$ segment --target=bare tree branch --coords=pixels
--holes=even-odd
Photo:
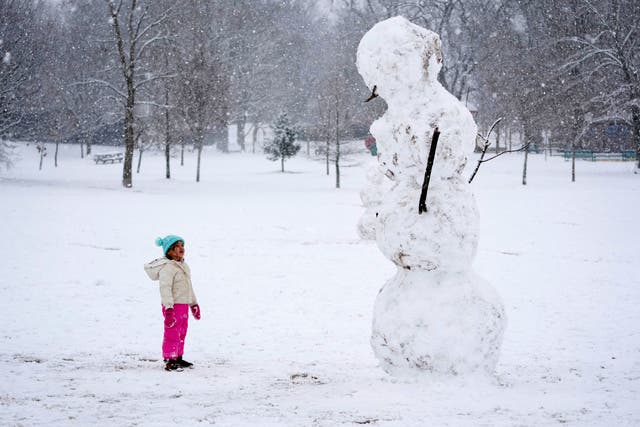
[[[138,41],[145,36],[145,34],[154,28],[161,24],[168,19],[170,15],[168,14],[175,8],[175,4],[174,6],[170,7],[155,21],[151,23],[136,35],[134,41]]]
[[[154,76],[136,83],[134,86],[136,90],[142,86],[158,80],[169,79],[175,78],[179,75],[175,73],[171,73],[173,74],[166,74]]]
[[[175,105],[160,104],[152,101],[137,101],[136,104],[139,105],[148,105],[164,109],[170,109],[175,108]]]
[[[147,47],[148,47],[153,44],[160,41],[168,41],[173,39],[169,36],[163,35],[158,35],[144,42],[139,48],[136,53],[134,58],[133,59],[134,62],[139,60],[142,56]]]
[[[107,81],[99,79],[88,79],[88,80],[72,83],[68,86],[75,86],[86,85],[97,84],[108,88],[121,97],[125,99],[127,98],[127,95],[121,91],[111,83]]]

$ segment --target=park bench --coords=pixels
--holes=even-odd
[[[94,154],[93,158],[96,164],[118,163],[122,162],[124,157],[122,152],[118,153],[112,153]]]

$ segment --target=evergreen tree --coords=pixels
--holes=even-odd
[[[286,113],[281,113],[278,117],[274,125],[274,138],[269,142],[267,144],[264,149],[268,159],[274,161],[280,159],[281,163],[281,171],[284,172],[284,163],[287,158],[295,156],[300,149],[300,145],[296,144],[297,130],[291,123]]]

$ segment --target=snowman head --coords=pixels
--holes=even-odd
[[[413,24],[403,17],[398,16],[378,23],[365,34],[359,45],[357,53],[357,67],[365,82],[369,88],[377,87],[377,93],[388,101],[395,96],[398,96],[407,90],[415,90],[417,85],[430,85],[437,84],[437,77],[441,67],[442,59],[441,43],[438,34]]]

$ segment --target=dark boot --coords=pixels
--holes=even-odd
[[[177,372],[183,371],[183,369],[180,365],[177,360],[173,359],[170,359],[166,361],[165,368],[163,368],[167,371],[179,371]]]
[[[182,356],[179,356],[176,360],[176,362],[180,367],[185,368],[191,368],[193,365],[193,363],[183,360]]]

